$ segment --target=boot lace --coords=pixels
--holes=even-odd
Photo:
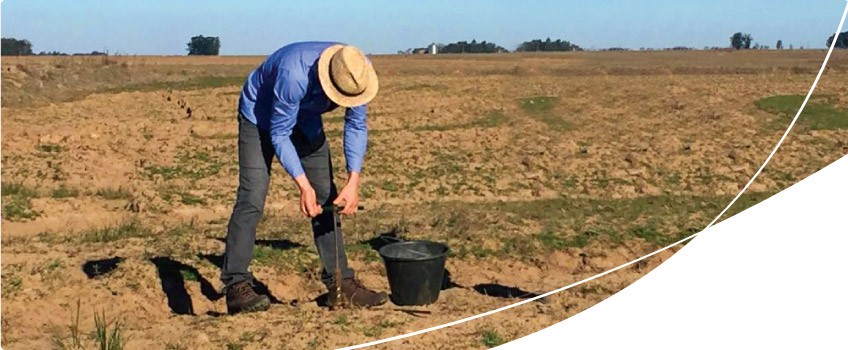
[[[241,298],[246,299],[252,296],[253,295],[253,291],[251,287],[246,283],[244,283],[236,286],[234,291],[237,297]]]

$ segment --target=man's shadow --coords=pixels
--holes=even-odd
[[[185,285],[186,281],[195,281],[200,282],[201,292],[209,301],[216,301],[222,297],[207,279],[202,276],[197,269],[191,266],[175,260],[169,257],[156,257],[149,260],[156,266],[162,289],[168,299],[168,305],[175,314],[182,315],[196,315],[193,309],[191,297],[188,292]]]

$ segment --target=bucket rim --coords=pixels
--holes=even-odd
[[[379,255],[386,261],[425,261],[439,259],[446,256],[449,253],[450,249],[446,244],[438,242],[427,240],[406,240],[390,243],[382,247],[378,251]],[[393,246],[415,244],[420,244],[422,243],[427,244],[431,244],[439,246],[444,249],[441,253],[429,257],[421,258],[402,258],[387,256],[383,251],[388,248]]]

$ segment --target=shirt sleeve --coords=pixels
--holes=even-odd
[[[296,150],[290,138],[297,119],[300,103],[305,95],[307,82],[291,74],[287,71],[281,70],[274,88],[274,99],[269,129],[272,143],[277,157],[284,169],[285,169],[293,179],[305,173]]]
[[[345,114],[344,137],[344,150],[346,159],[347,171],[361,173],[367,146],[367,140],[368,134],[366,122],[366,105],[356,107],[347,108]]]

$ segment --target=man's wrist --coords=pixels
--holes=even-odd
[[[361,180],[360,179],[360,173],[356,171],[352,171],[348,173],[348,178],[347,182],[348,184],[352,184],[356,186],[359,186]]]
[[[301,192],[305,191],[306,189],[311,188],[311,186],[305,174],[302,174],[294,178],[294,180],[296,183]]]

